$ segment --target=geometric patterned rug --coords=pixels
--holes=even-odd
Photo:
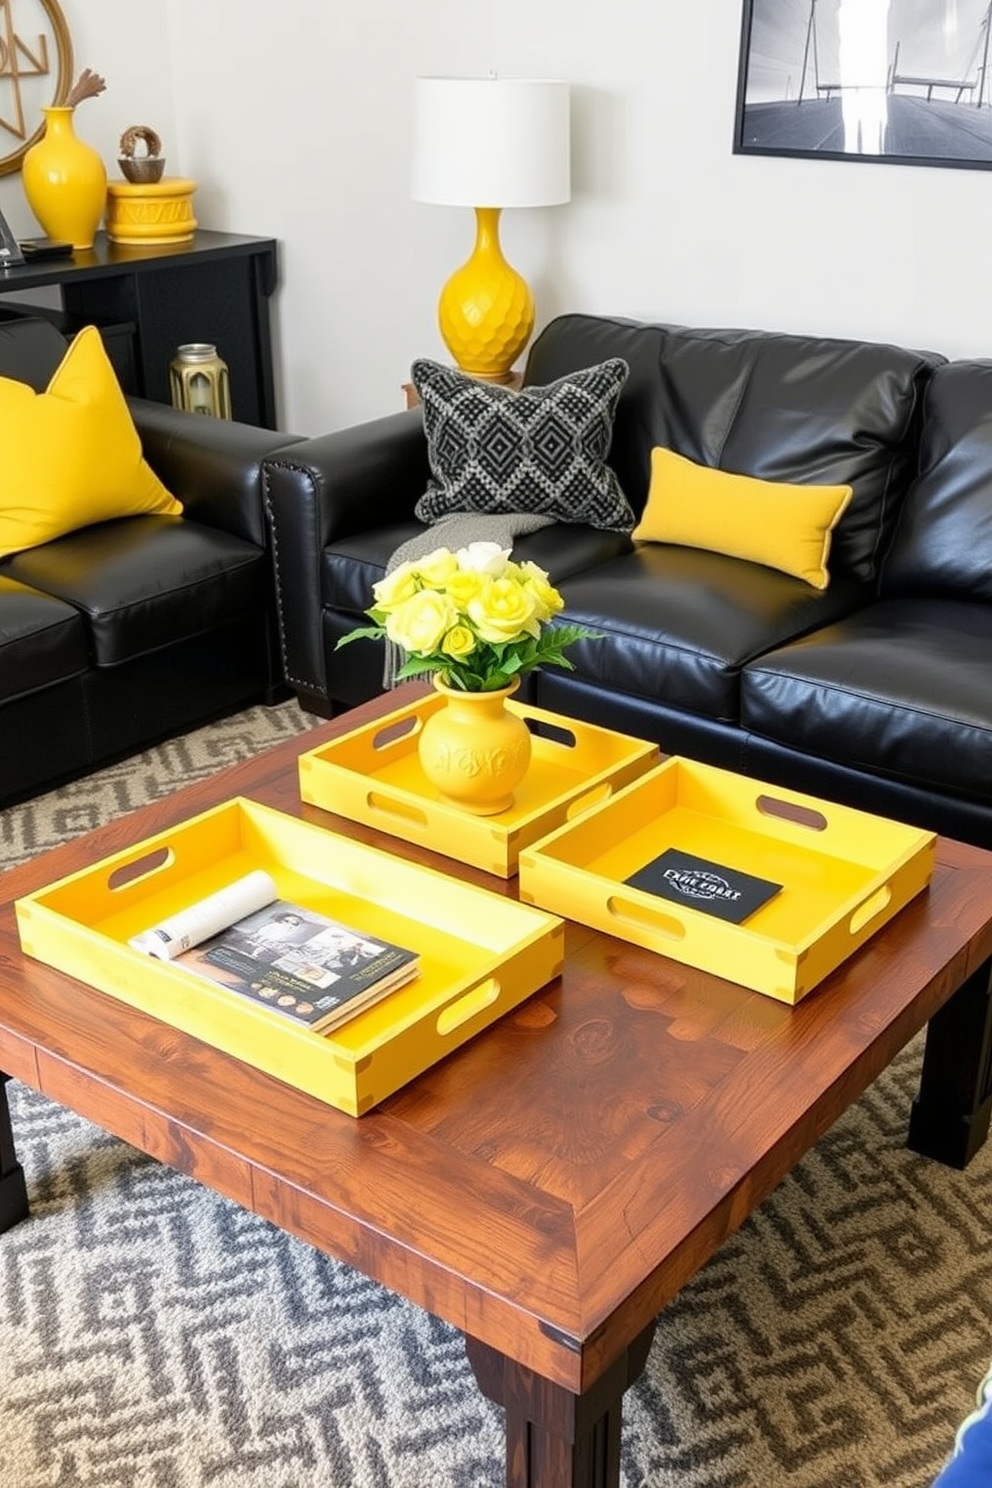
[[[457,1331],[13,1081],[9,1088],[18,1154],[26,1173],[32,1214],[0,1239],[0,1485],[4,1488],[498,1488],[503,1482],[502,1412],[478,1393]],[[983,1149],[963,1174],[922,1159],[904,1147],[907,1115],[919,1076],[922,1039],[916,1039],[664,1311],[645,1374],[626,1396],[622,1453],[623,1488],[925,1488],[944,1460],[992,1352],[992,1154]],[[0,863],[7,866],[300,731],[311,720],[291,703],[250,710],[0,814]]]

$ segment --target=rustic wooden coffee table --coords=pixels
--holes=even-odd
[[[301,804],[297,787],[297,754],[396,706],[395,694],[122,819],[0,877],[0,1069],[405,1296],[463,1331],[472,1368],[484,1393],[505,1407],[509,1488],[606,1488],[619,1482],[621,1398],[644,1366],[658,1313],[918,1030],[929,1021],[920,1092],[908,1123],[913,1148],[961,1167],[986,1137],[990,1112],[989,972],[992,955],[992,854],[942,840],[932,886],[795,1009],[576,925],[567,927],[565,975],[365,1117],[356,1120],[21,954],[11,900],[237,794],[250,797],[506,893],[509,885]],[[0,1102],[0,1228],[28,1213],[4,1098]]]

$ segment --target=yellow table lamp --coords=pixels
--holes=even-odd
[[[503,208],[554,205],[570,200],[570,129],[569,84],[560,80],[488,78],[422,77],[415,82],[412,169],[412,198],[436,204],[473,207],[476,214],[476,239],[472,255],[446,282],[437,305],[441,334],[458,367],[468,374],[495,383],[510,383],[513,367],[534,329],[534,301],[525,279],[504,259],[499,238],[499,217]]]

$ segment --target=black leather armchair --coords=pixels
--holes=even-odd
[[[0,560],[0,805],[19,799],[161,739],[250,704],[286,696],[277,637],[273,573],[261,495],[261,459],[292,440],[291,435],[205,418],[138,399],[129,401],[145,457],[164,483],[184,504],[183,517],[141,516],[102,522]],[[0,373],[43,390],[65,352],[66,342],[49,321],[27,317],[0,324]]]

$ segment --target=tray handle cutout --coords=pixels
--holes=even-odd
[[[640,929],[658,933],[672,940],[681,941],[686,937],[686,926],[676,916],[612,895],[607,900],[607,908],[614,918]]]
[[[829,823],[822,812],[782,798],[761,794],[756,799],[756,808],[761,814],[778,818],[815,831],[825,831]]]
[[[566,820],[572,820],[605,801],[612,795],[612,786],[610,782],[601,782],[596,786],[567,804],[566,811]]]
[[[446,1007],[439,1013],[436,1025],[438,1034],[443,1037],[452,1034],[465,1023],[495,1002],[501,990],[499,979],[490,977]]]
[[[849,933],[854,936],[867,925],[873,919],[887,908],[893,896],[890,885],[883,885],[857,908],[852,915],[849,924]]]
[[[559,724],[546,719],[531,716],[524,713],[523,719],[532,735],[565,748],[574,749],[577,745],[577,739],[574,732]]]
[[[152,877],[170,867],[176,859],[171,847],[164,845],[142,855],[128,863],[119,865],[108,876],[108,888],[113,892],[119,892],[133,884]]]
[[[366,803],[370,811],[393,817],[419,827],[425,828],[429,825],[427,814],[409,803],[403,802],[376,791],[369,791],[366,796]]]
[[[392,721],[374,734],[371,741],[373,749],[377,751],[382,751],[399,745],[411,735],[419,732],[422,727],[422,721],[415,712],[409,715]]]

